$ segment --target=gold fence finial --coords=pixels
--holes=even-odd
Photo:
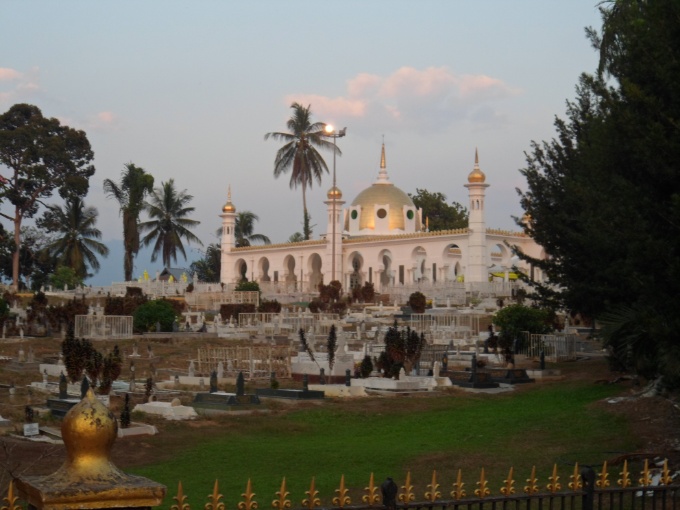
[[[638,480],[641,486],[647,486],[651,485],[652,481],[652,477],[650,472],[649,470],[648,459],[645,459],[643,470],[641,473],[642,477]]]
[[[305,491],[305,493],[308,497],[302,500],[302,505],[310,510],[321,505],[321,501],[318,497],[319,492],[315,488],[315,479],[316,478],[312,477],[309,491]]]
[[[291,500],[287,498],[290,494],[286,488],[286,479],[284,476],[282,482],[280,489],[275,495],[279,498],[272,502],[272,507],[278,510],[285,510],[291,508]]]
[[[3,506],[0,510],[24,510],[21,506],[16,504],[19,498],[19,497],[14,495],[14,481],[10,479],[7,495],[3,500],[7,503],[7,506]]]
[[[536,477],[536,469],[533,465],[530,477],[526,481],[528,485],[524,487],[524,492],[529,495],[533,494],[538,492],[538,480]]]
[[[568,485],[569,488],[574,491],[578,490],[582,488],[582,482],[578,467],[578,463],[575,463],[573,473],[570,477],[570,481]]]
[[[369,481],[369,485],[363,489],[367,493],[362,497],[362,501],[370,506],[372,506],[380,503],[380,497],[377,493],[378,489],[375,485],[374,480],[374,474],[372,471]]]
[[[552,476],[548,477],[549,482],[546,486],[549,492],[553,493],[553,494],[561,489],[561,485],[559,482],[559,478],[557,470],[557,465],[555,462],[553,469]]]
[[[669,469],[668,468],[668,459],[664,459],[664,462],[662,471],[662,475],[660,481],[661,484],[666,486],[671,484],[672,480]]]
[[[463,488],[465,484],[462,481],[462,470],[459,468],[457,475],[457,480],[453,484],[454,490],[450,493],[452,497],[456,500],[458,500],[466,496],[466,492]]]
[[[624,460],[623,470],[619,473],[621,478],[617,480],[617,484],[623,488],[629,487],[631,484],[630,474],[628,468],[627,460]]]
[[[610,485],[610,481],[608,480],[607,463],[608,462],[604,461],[602,471],[598,476],[599,478],[596,482],[596,486],[600,488],[605,488],[609,486]]]
[[[252,492],[252,487],[251,480],[249,477],[246,488],[246,492],[241,494],[241,497],[245,499],[237,504],[238,510],[256,510],[258,507],[258,503],[254,499],[256,494]]]
[[[186,502],[187,498],[183,491],[181,480],[178,484],[178,490],[177,495],[173,498],[177,503],[171,506],[171,510],[190,510],[190,505]]]
[[[405,491],[399,495],[398,500],[404,503],[407,503],[411,501],[415,501],[415,495],[413,491],[413,485],[411,485],[411,476],[409,470],[406,477],[405,483],[401,488]]]
[[[342,508],[346,505],[350,505],[351,503],[350,497],[346,494],[350,491],[345,487],[344,473],[341,477],[340,487],[334,491],[339,495],[335,496],[332,501],[335,506]]]
[[[208,494],[208,503],[205,503],[204,510],[225,510],[225,504],[220,500],[224,497],[219,492],[218,480],[216,478],[214,485],[212,494]]]
[[[484,468],[481,469],[480,480],[476,484],[478,487],[474,492],[476,496],[483,499],[485,497],[491,494],[490,490],[488,488],[488,482],[485,477],[485,473]]]
[[[425,493],[425,497],[429,502],[434,502],[441,497],[441,493],[438,489],[440,487],[436,480],[436,470],[433,470],[432,478],[431,483],[427,486],[430,490]]]
[[[508,474],[507,479],[504,480],[504,486],[500,490],[501,494],[507,497],[508,496],[515,494],[515,490],[514,485],[515,482],[513,478],[513,467],[511,467]]]

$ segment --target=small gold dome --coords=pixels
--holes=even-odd
[[[334,198],[339,201],[342,197],[342,193],[340,189],[336,186],[333,186],[327,193],[327,197],[330,201]]]
[[[478,153],[476,148],[475,155],[475,162],[474,167],[472,171],[468,177],[468,183],[485,183],[485,175],[479,167]]]
[[[231,197],[231,185],[229,185],[228,190],[227,202],[226,203],[223,207],[222,209],[223,213],[232,213],[236,212],[235,206],[233,205]]]
[[[82,401],[68,411],[62,423],[61,429],[62,435],[67,451],[66,468],[71,475],[83,478],[91,478],[104,477],[118,474],[119,470],[109,462],[109,455],[113,444],[117,436],[118,428],[117,422],[113,414],[99,400],[94,394],[93,390],[89,389]]]

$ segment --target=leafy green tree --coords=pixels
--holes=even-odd
[[[172,326],[176,316],[176,313],[171,303],[165,300],[152,300],[144,303],[137,308],[133,315],[133,327],[136,332],[151,332],[156,330],[156,324],[160,322],[161,331],[166,332],[172,331]]]
[[[138,253],[140,246],[139,219],[140,214],[143,209],[145,196],[153,190],[154,177],[132,163],[127,163],[122,173],[120,183],[116,183],[110,179],[105,179],[103,184],[106,195],[112,197],[118,201],[123,219],[124,265],[124,273],[125,281],[131,281],[134,268],[134,258]]]
[[[452,202],[451,206],[447,202],[446,196],[440,192],[429,192],[428,190],[416,188],[416,194],[409,194],[415,205],[422,210],[423,217],[428,219],[429,227],[429,231],[450,230],[464,228],[468,227],[468,210],[458,202]]]
[[[270,240],[266,235],[254,233],[254,223],[259,220],[259,217],[255,214],[249,211],[239,211],[236,216],[234,230],[236,247],[251,246],[252,242],[267,244],[271,244]]]
[[[602,34],[590,28],[587,35],[601,56],[597,73],[581,75],[576,100],[568,103],[566,119],[556,119],[557,138],[549,142],[533,143],[523,172],[529,188],[520,197],[526,213],[525,230],[550,254],[544,261],[523,257],[545,273],[551,285],[535,285],[535,293],[544,303],[565,308],[592,317],[608,319],[605,340],[614,353],[636,352],[635,361],[629,356],[618,357],[628,368],[650,378],[661,375],[670,384],[680,384],[680,344],[677,339],[680,321],[676,312],[680,304],[680,129],[680,44],[680,5],[676,2],[644,2],[621,0],[601,4]]]
[[[69,289],[73,289],[77,286],[81,286],[83,284],[83,280],[72,267],[66,266],[58,266],[53,274],[50,276],[49,281],[52,286],[58,289],[63,289],[67,284]]]
[[[20,249],[20,286],[25,286],[35,291],[49,282],[49,275],[55,271],[57,263],[46,248],[53,242],[53,235],[45,230],[30,226],[21,226],[21,233],[22,243]],[[13,264],[13,258],[15,251],[14,237],[8,234],[0,224],[0,275],[5,279],[12,280]]]
[[[14,208],[13,216],[0,212],[0,215],[13,223],[15,250],[13,256],[12,274],[13,288],[18,289],[20,274],[21,230],[23,219],[32,217],[38,212],[40,205],[56,191],[64,198],[87,195],[90,177],[96,172],[91,162],[94,156],[85,133],[60,124],[56,118],[45,118],[36,106],[25,104],[16,104],[0,117],[0,165],[9,169],[9,175],[3,177],[0,189],[0,200],[7,200]]]
[[[150,199],[146,204],[145,208],[150,220],[139,224],[140,233],[147,232],[142,241],[144,246],[154,245],[152,253],[151,261],[155,262],[161,253],[163,262],[166,267],[170,267],[172,261],[176,262],[178,250],[186,258],[186,253],[182,239],[189,243],[194,242],[202,246],[201,241],[189,230],[201,222],[187,218],[195,209],[188,205],[194,197],[185,191],[178,192],[175,187],[174,179],[170,179],[166,182],[162,182],[160,187],[155,189],[150,195]]]
[[[219,244],[213,243],[207,247],[202,259],[193,262],[190,266],[190,273],[196,273],[199,280],[203,282],[219,282],[221,270],[221,248]]]
[[[414,313],[424,313],[427,305],[427,301],[426,297],[422,292],[416,291],[409,296],[408,304],[411,308]]]
[[[295,101],[291,106],[293,112],[287,123],[288,132],[271,132],[264,135],[265,140],[272,138],[276,141],[281,141],[285,143],[277,152],[274,165],[274,175],[277,179],[280,175],[290,172],[290,188],[296,188],[300,186],[302,190],[304,235],[305,240],[309,239],[311,234],[310,219],[307,208],[306,199],[306,189],[311,188],[314,180],[320,184],[324,172],[328,173],[328,168],[317,148],[326,149],[331,151],[335,150],[337,155],[341,155],[341,151],[333,143],[328,141],[324,135],[325,123],[319,122],[311,123],[311,105],[305,107]]]
[[[98,213],[95,207],[88,207],[80,197],[72,197],[66,200],[65,206],[52,205],[41,219],[37,221],[37,226],[55,234],[55,240],[46,247],[59,265],[71,267],[79,278],[84,279],[89,276],[88,268],[98,272],[100,265],[97,255],[108,256],[109,250],[103,243],[96,240],[101,238],[101,231],[96,226]]]
[[[287,241],[289,243],[295,243],[304,241],[305,239],[302,233],[298,232],[296,232],[290,236]]]
[[[528,332],[532,334],[540,334],[549,333],[552,329],[551,324],[552,312],[547,309],[534,308],[519,304],[514,304],[505,307],[498,311],[493,318],[493,323],[500,329],[499,338],[501,346],[506,345],[511,347],[516,341],[521,342],[523,338],[523,333]]]

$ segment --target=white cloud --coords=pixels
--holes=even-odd
[[[27,72],[21,72],[17,70],[9,68],[0,68],[0,86],[5,85],[0,91],[0,106],[23,102],[28,102],[40,92],[39,77],[39,68],[33,68]]]
[[[0,81],[6,81],[17,80],[24,76],[20,72],[10,68],[4,68],[0,67]]]
[[[389,126],[392,130],[412,130],[428,132],[442,129],[459,122],[482,123],[487,119],[504,119],[497,103],[506,98],[514,96],[521,92],[499,79],[484,75],[457,74],[445,66],[426,68],[421,70],[411,67],[402,67],[387,76],[365,73],[361,73],[347,80],[346,95],[333,98],[320,95],[292,94],[285,98],[288,104],[293,101],[311,105],[316,117],[341,124],[346,120],[361,121],[368,128]]]

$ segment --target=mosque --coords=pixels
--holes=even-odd
[[[228,200],[222,209],[221,268],[221,283],[230,284],[246,279],[257,281],[263,289],[274,287],[291,291],[315,292],[319,284],[339,280],[344,291],[371,282],[377,292],[386,293],[399,286],[439,287],[464,284],[467,289],[496,280],[507,282],[514,266],[537,281],[541,279],[538,269],[522,266],[509,247],[515,247],[535,258],[545,258],[544,250],[524,233],[487,228],[485,218],[486,177],[480,168],[477,150],[473,169],[467,179],[469,219],[468,228],[429,232],[427,221],[408,195],[390,181],[387,171],[385,148],[383,143],[379,173],[374,183],[359,193],[347,208],[341,190],[334,186],[327,192],[327,231],[321,238],[299,242],[241,247],[235,247],[234,228],[237,214],[229,192]]]

